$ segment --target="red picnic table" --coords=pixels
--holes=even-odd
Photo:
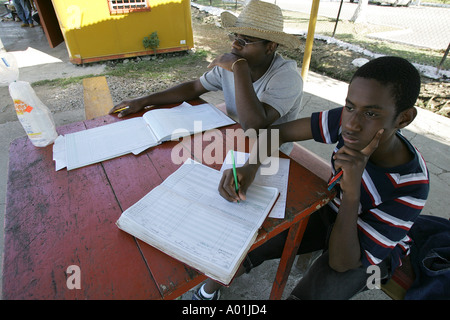
[[[222,139],[223,157],[234,142],[234,150],[249,152],[250,143],[247,137],[243,146],[235,142],[241,138],[227,136],[227,129],[239,130],[240,126],[237,124],[195,135],[189,141],[170,141],[149,149],[137,156],[130,154],[70,171],[64,170],[55,171],[52,147],[35,148],[27,137],[19,138],[10,143],[9,165],[5,219],[5,231],[3,273],[3,299],[172,299],[178,297],[207,278],[190,267],[118,229],[115,223],[122,213],[163,181],[181,165],[170,160],[173,147],[182,148],[194,159],[196,154],[195,148],[201,145],[203,150],[217,139]],[[274,282],[270,298],[279,299],[282,293],[310,214],[331,200],[335,194],[328,191],[324,181],[295,161],[290,161],[290,168],[285,219],[266,219],[252,248],[257,247],[272,237],[289,228],[288,240]],[[60,135],[100,126],[121,120],[115,116],[108,115],[94,119],[74,123],[57,128]],[[78,268],[80,289],[73,287],[71,266]],[[211,167],[219,169],[222,163],[213,163]],[[205,103],[201,99],[190,104]]]

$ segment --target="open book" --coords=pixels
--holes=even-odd
[[[56,163],[56,170],[66,167],[70,170],[131,153],[138,154],[146,149],[157,145],[165,141],[177,139],[181,137],[235,123],[232,119],[210,104],[204,104],[193,106],[185,102],[179,106],[169,109],[156,109],[148,111],[141,117],[129,119],[86,130],[68,134],[58,137],[53,147],[54,159]]]
[[[217,190],[222,174],[218,171],[198,163],[189,159],[160,185],[155,188],[130,208],[124,211],[116,223],[119,228],[195,269],[213,279],[227,285],[229,284],[251,246],[255,241],[258,231],[277,199],[279,193],[276,188],[253,185],[247,191],[247,199],[238,203],[229,202],[220,196]]]

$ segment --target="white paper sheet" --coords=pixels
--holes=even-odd
[[[65,141],[65,137],[61,135],[59,136],[58,136],[54,143],[53,148],[53,159],[55,162],[56,171],[66,167],[67,165],[66,152]]]
[[[117,122],[107,125],[77,132],[72,134],[65,135],[65,140],[67,160],[67,169],[70,170],[126,154],[132,150],[146,146],[154,146],[159,144],[156,138],[143,119],[140,117]]]
[[[143,117],[129,119],[82,131],[61,136],[54,146],[56,170],[66,167],[70,170],[95,163],[121,156],[125,154],[132,153],[136,155],[151,147],[155,146],[167,140],[175,139],[195,133],[235,123],[235,122],[210,104],[205,104],[193,106],[185,102],[179,106],[169,109],[157,109],[146,112]]]
[[[274,187],[278,189],[280,193],[280,195],[271,212],[269,217],[274,218],[282,219],[285,217],[285,213],[289,173],[290,159],[269,157],[263,165],[261,166],[256,175],[253,183],[258,185],[265,186]],[[236,162],[236,167],[244,166],[249,157],[249,153],[234,151],[234,154]],[[220,171],[223,172],[224,170],[232,168],[231,150],[227,154]],[[270,165],[277,166],[278,169],[274,175],[261,175],[261,167],[268,168]]]

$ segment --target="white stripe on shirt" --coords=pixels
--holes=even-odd
[[[393,248],[397,245],[397,242],[389,239],[380,233],[367,223],[362,220],[362,219],[358,218],[357,223],[364,232],[373,240],[380,245],[384,247]]]
[[[413,197],[409,196],[405,196],[403,197],[399,197],[398,200],[406,205],[411,207],[418,208],[422,209],[424,206],[426,202],[426,200]]]
[[[365,168],[362,177],[362,179],[367,188],[368,193],[369,193],[372,198],[374,202],[374,206],[377,206],[382,203],[381,198],[371,178],[366,169]]]
[[[412,221],[405,221],[391,215],[381,210],[375,208],[369,210],[372,214],[380,220],[396,227],[402,228],[403,229],[408,230],[412,227],[413,223]]]
[[[323,135],[327,144],[331,144],[332,143],[328,126],[328,112],[323,112],[322,115],[322,121],[321,126],[323,131]]]

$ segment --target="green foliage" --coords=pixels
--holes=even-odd
[[[160,41],[157,34],[157,31],[155,31],[148,36],[149,37],[144,37],[143,42],[144,48],[149,49],[149,48],[153,50],[156,56],[156,50],[159,46]]]

